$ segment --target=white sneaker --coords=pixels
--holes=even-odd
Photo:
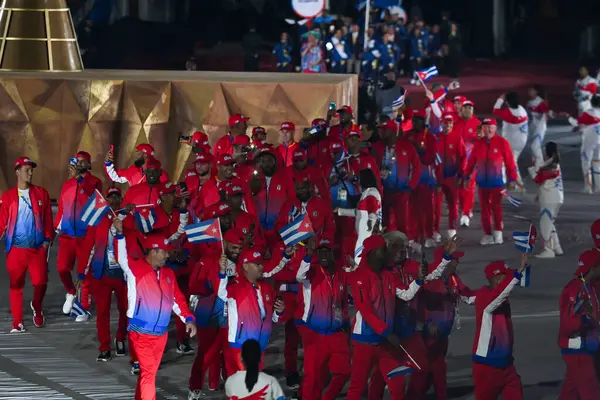
[[[75,322],[87,322],[89,319],[89,314],[85,314],[83,315],[78,315],[75,320]]]
[[[22,333],[26,332],[26,330],[23,324],[21,322],[16,328],[11,328],[13,329],[9,332],[12,334],[13,333]]]
[[[454,229],[450,229],[447,231],[448,239],[452,239],[455,235],[456,237],[457,231]]]
[[[490,235],[484,235],[480,241],[480,244],[484,246],[489,245],[495,244],[494,237]]]
[[[540,253],[535,256],[536,258],[547,259],[555,258],[556,257],[555,252],[548,248],[544,248],[544,250]]]
[[[72,309],[75,298],[75,295],[67,293],[65,297],[66,297],[65,303],[64,303],[62,311],[63,311],[63,314],[68,315],[70,314]]]
[[[556,247],[554,250],[554,254],[557,256],[561,256],[564,255],[564,252],[561,247]]]
[[[593,192],[591,186],[585,185],[582,191],[582,193],[587,194],[592,194]]]
[[[421,253],[422,249],[422,245],[413,240],[411,240],[410,242],[409,240],[409,245],[415,254],[416,253]]]
[[[466,215],[462,215],[460,219],[460,225],[465,227],[469,227],[470,223],[470,217]]]
[[[200,390],[193,390],[195,391],[189,390],[188,395],[188,400],[199,400],[205,398],[206,394],[204,393]]]
[[[436,247],[436,243],[434,239],[429,238],[427,239],[426,239],[424,244],[425,246],[425,248],[431,248]]]
[[[503,232],[501,231],[494,231],[493,233],[494,243],[497,244],[503,244]]]
[[[433,236],[433,240],[437,243],[440,243],[442,239],[442,237],[440,233],[438,232],[434,232]]]
[[[410,82],[410,84],[414,84],[413,85],[417,84],[417,81],[415,79],[411,79]]]

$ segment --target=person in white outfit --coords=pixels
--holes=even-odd
[[[516,92],[510,92],[505,95],[502,95],[495,103],[493,111],[494,116],[502,120],[503,123],[501,136],[508,140],[511,147],[515,163],[517,166],[517,185],[523,190],[523,186],[518,167],[518,159],[525,147],[528,139],[528,116],[525,108],[520,105],[518,99]]]
[[[563,182],[559,163],[560,159],[556,143],[551,141],[545,145],[545,154],[544,163],[540,166],[535,164],[527,170],[538,186],[538,200],[540,208],[540,231],[544,244],[544,249],[535,257],[542,258],[552,258],[563,254],[554,222],[564,199]]]
[[[593,96],[598,94],[598,81],[590,76],[588,68],[585,66],[581,66],[579,69],[579,73],[580,79],[577,80],[575,84],[575,89],[573,95],[578,104],[578,110],[580,115],[588,109],[589,109],[591,105],[590,102]]]
[[[381,195],[378,189],[377,181],[372,170],[365,169],[360,172],[359,179],[361,190],[361,196],[356,209],[338,209],[338,215],[343,216],[355,216],[355,225],[357,236],[354,259],[355,265],[359,265],[362,257],[363,246],[363,242],[375,232],[381,230],[382,216],[382,200]]]
[[[553,118],[553,113],[549,108],[548,102],[545,99],[545,94],[543,88],[539,85],[534,85],[527,91],[530,99],[526,106],[527,110],[530,115],[530,127],[532,134],[531,150],[535,159],[535,166],[541,166],[544,162],[543,147],[543,143],[547,128],[547,122],[548,118]]]
[[[259,343],[253,339],[249,339],[242,344],[241,356],[245,369],[236,373],[229,377],[225,383],[225,394],[228,399],[238,399],[285,400],[286,398],[283,391],[276,378],[265,373],[259,371],[259,367],[261,360],[261,351]]]
[[[567,115],[569,123],[577,128],[582,133],[581,156],[582,170],[584,182],[583,192],[590,194],[594,192],[600,191],[600,96],[592,96],[590,103],[591,107],[586,110],[576,119]]]

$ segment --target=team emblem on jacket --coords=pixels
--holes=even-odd
[[[281,189],[281,185],[277,185],[277,186],[276,190],[280,191]]]
[[[402,151],[402,155],[405,156],[407,155],[406,151]]]
[[[313,213],[313,217],[317,217],[318,215],[317,211],[314,211]]]
[[[270,301],[270,297],[267,293],[267,295],[265,295],[265,299],[267,302]]]
[[[84,194],[84,190],[82,188],[80,192],[82,194]]]
[[[246,228],[243,228],[242,231],[244,234],[247,234],[248,232]]]
[[[449,148],[452,149],[453,147],[452,143],[451,145],[450,143]]]
[[[343,291],[343,285],[339,285],[341,286],[339,287],[340,291]]]
[[[38,201],[38,204],[41,208],[42,204],[42,201],[40,201],[42,200]]]
[[[494,153],[497,153],[498,151],[498,149],[494,149]]]
[[[471,129],[470,127],[468,130],[469,133],[472,133],[473,131],[472,127]]]
[[[171,284],[171,279],[169,278],[167,278],[167,283],[170,284]]]

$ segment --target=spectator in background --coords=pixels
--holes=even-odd
[[[429,34],[428,52],[431,59],[431,64],[439,67],[442,64],[440,63],[442,54],[441,49],[441,30],[439,25],[434,25],[432,29],[430,36]]]
[[[385,75],[382,87],[376,93],[375,98],[380,116],[382,115],[386,115],[393,119],[394,115],[392,108],[392,103],[404,93],[404,89],[399,85],[395,77],[395,73],[390,71]]]
[[[346,64],[349,58],[348,48],[341,28],[337,28],[330,42],[332,47],[331,48],[331,73],[345,73],[347,68]]]
[[[258,72],[259,68],[259,52],[262,42],[261,36],[257,33],[255,28],[251,27],[249,31],[244,36],[242,40],[242,46],[244,50],[245,54],[244,63],[244,70],[248,72]]]
[[[307,41],[303,44],[301,53],[302,57],[302,71],[305,73],[316,73],[327,72],[325,66],[323,53],[319,43],[321,36],[320,32],[318,30],[313,30],[302,36]]]
[[[362,52],[363,48],[363,38],[360,32],[360,26],[357,24],[352,24],[350,27],[350,32],[346,36],[346,42],[350,59],[348,65],[347,73],[353,73],[360,74],[360,56]]]
[[[424,67],[424,60],[427,55],[427,42],[424,37],[421,30],[418,26],[415,26],[411,39],[410,56],[411,65],[412,69],[411,74],[413,77],[411,80],[411,84],[417,84],[418,80],[414,78],[415,71],[420,70]]]
[[[273,54],[277,57],[277,72],[291,72],[292,63],[291,65],[292,58],[291,56],[292,52],[292,47],[288,40],[288,33],[286,32],[281,33],[280,42],[276,44],[273,50]]]
[[[196,60],[194,56],[191,56],[186,63],[185,68],[188,71],[196,71],[197,69],[197,64]]]
[[[459,33],[457,24],[452,22],[450,34],[448,38],[448,53],[446,56],[446,60],[447,72],[449,76],[453,78],[457,78],[459,74],[460,68],[460,61],[462,48],[461,43],[461,37]]]

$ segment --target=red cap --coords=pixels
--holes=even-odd
[[[122,194],[121,190],[119,188],[113,187],[111,187],[107,189],[106,193],[106,197],[108,197],[112,195],[113,194],[117,194],[121,196]]]
[[[466,97],[461,95],[458,95],[454,97],[453,101],[458,101],[462,103],[463,102],[466,100]]]
[[[241,114],[234,114],[230,116],[228,122],[229,127],[233,127],[239,123],[248,121],[250,119],[247,117],[245,117]]]
[[[75,158],[79,158],[84,159],[90,162],[91,162],[91,157],[90,153],[89,153],[85,151],[80,151],[76,153]]]
[[[14,165],[15,169],[16,168],[26,165],[29,165],[35,168],[37,167],[37,163],[36,163],[32,160],[26,156],[25,156],[17,159]]]
[[[246,135],[238,135],[240,136],[236,136],[233,141],[233,145],[249,145],[250,143],[250,138]]]
[[[265,143],[262,145],[264,146],[259,149],[259,153],[255,156],[258,157],[264,155],[271,155],[276,158],[277,158],[277,156],[272,146],[267,143]]]
[[[191,137],[192,144],[196,145],[205,146],[209,146],[209,143],[207,134],[203,132],[197,131],[192,134],[192,139]]]
[[[194,164],[200,163],[207,164],[212,163],[214,159],[211,153],[200,153],[196,155],[196,160],[195,158]]]
[[[225,154],[220,154],[222,155],[217,156],[216,161],[217,165],[233,165],[235,162],[233,158],[229,155]]]
[[[325,128],[327,125],[327,123],[325,119],[319,118],[317,118],[313,120],[311,124],[312,127],[316,127]]]
[[[470,106],[474,107],[475,106],[473,101],[465,99],[462,103],[461,106],[461,107]]]
[[[218,202],[205,208],[203,212],[202,211],[203,220],[212,219],[220,217],[228,213],[232,210],[229,205],[223,202]]]
[[[263,255],[261,251],[260,251],[256,248],[251,248],[245,250],[241,252],[239,259],[240,259],[242,263],[249,263],[262,264],[263,262]]]
[[[341,108],[337,110],[337,114],[341,114],[339,113],[344,112],[348,113],[353,116],[353,110],[351,106],[345,105]]]
[[[167,251],[173,250],[173,248],[168,241],[166,237],[160,234],[156,233],[152,233],[147,235],[144,241],[144,247],[149,250],[154,249],[161,249]]]
[[[350,129],[346,132],[346,139],[351,138],[349,137],[358,136],[359,138],[363,137],[361,135],[360,127],[357,125],[353,124]]]
[[[292,157],[292,161],[299,161],[306,160],[307,158],[307,152],[305,149],[301,148],[294,150]]]
[[[497,124],[497,123],[496,119],[492,118],[487,118],[483,120],[482,125],[491,125],[496,126]]]
[[[244,187],[238,182],[235,182],[228,184],[225,189],[225,193],[227,196],[231,196],[235,195],[244,194]]]
[[[447,112],[442,115],[442,120],[446,121],[446,120],[450,121],[454,121],[454,118],[452,114]]]
[[[596,247],[600,247],[600,219],[598,219],[592,224],[591,229],[591,235],[593,240]]]
[[[343,142],[339,139],[335,138],[331,138],[333,139],[330,139],[329,148],[331,152],[343,151],[344,146]]]
[[[579,258],[578,263],[578,267],[575,273],[576,276],[580,277],[587,274],[590,270],[600,263],[600,252],[596,248],[591,250],[587,250],[582,253]]]
[[[294,131],[296,130],[295,125],[294,123],[290,122],[284,122],[281,124],[280,131]]]
[[[176,187],[173,183],[169,182],[166,182],[160,186],[159,191],[159,196],[161,196],[167,194],[171,194],[176,192]]]
[[[252,129],[252,138],[260,134],[266,134],[266,132],[265,128],[261,127],[262,126],[257,126]]]
[[[319,248],[324,247],[331,249],[333,249],[337,248],[337,245],[336,245],[334,240],[330,238],[326,237],[321,237],[318,241],[317,246],[315,247]]]
[[[159,169],[161,168],[161,164],[160,161],[152,157],[151,157],[146,160],[145,168],[148,169]]]
[[[388,129],[393,130],[397,132],[398,130],[398,126],[396,121],[389,119],[391,120],[388,120],[379,126],[380,129]]]
[[[154,156],[154,151],[155,151],[152,145],[145,143],[137,145],[135,149],[149,156]]]
[[[234,227],[231,227],[224,235],[223,240],[228,242],[232,244],[240,246],[244,244],[246,237],[246,236],[242,230],[238,228]]]
[[[486,278],[490,279],[496,276],[501,275],[506,275],[511,273],[511,271],[505,263],[501,260],[497,260],[492,262],[485,267],[484,273]]]
[[[372,251],[382,247],[386,246],[385,238],[381,235],[373,235],[363,241],[363,250],[362,255],[363,259],[366,259],[367,255]]]
[[[425,119],[426,117],[426,111],[423,109],[417,109],[413,110],[412,118],[421,118]]]

